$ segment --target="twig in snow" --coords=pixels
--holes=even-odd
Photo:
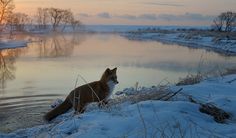
[[[233,79],[229,81],[226,82],[230,84],[235,81],[236,81],[236,78]]]
[[[140,110],[139,104],[137,104],[138,111],[143,125],[144,129],[144,137],[147,138],[147,130],[145,122]]]
[[[170,96],[165,99],[165,101],[167,101],[171,98],[173,97],[181,91],[184,89],[182,88],[179,89],[179,90],[174,93]]]

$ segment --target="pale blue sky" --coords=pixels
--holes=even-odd
[[[33,15],[37,7],[55,7],[67,9],[71,9],[80,19],[80,20],[86,24],[135,24],[140,25],[144,24],[155,25],[207,25],[211,24],[211,20],[217,15],[222,12],[230,10],[235,12],[236,8],[236,0],[15,0],[16,10],[17,11],[25,12],[29,14]]]

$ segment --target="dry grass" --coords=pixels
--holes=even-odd
[[[236,74],[236,67],[234,67],[226,69],[223,71],[219,69],[215,69],[210,71],[206,73],[201,72],[199,71],[196,75],[190,74],[183,78],[181,78],[180,77],[179,82],[176,83],[176,86],[191,85],[199,83],[205,78],[216,77],[223,77],[227,75],[229,75]]]
[[[190,85],[191,85],[199,83],[203,80],[203,75],[201,73],[197,73],[199,74],[193,75],[191,74],[186,76],[185,78],[180,78],[179,82],[175,85],[177,86]]]
[[[205,37],[223,38],[227,38],[226,37],[231,39],[236,40],[236,32],[221,32],[209,30],[199,29],[182,29],[172,30],[168,30],[157,28],[148,28],[144,29],[138,29],[137,31],[133,31],[129,33],[137,33],[135,34],[144,33],[161,33],[165,34],[178,33],[185,33],[191,36],[200,36],[198,35]]]
[[[143,129],[131,132],[130,134],[125,134],[124,137],[134,136],[138,135],[140,137],[147,138],[145,137],[157,138],[155,137],[164,138],[190,138],[188,137],[195,138],[199,138],[203,136],[216,138],[227,137],[210,128],[207,128],[194,121],[189,118],[188,120],[186,117],[186,122],[184,122],[184,123],[173,116],[173,117],[168,120],[164,122],[159,118],[158,112],[154,106],[152,106],[153,111],[149,112],[153,112],[154,117],[152,121],[149,121],[144,118],[143,113],[141,109],[141,105],[138,104],[137,107],[138,112]]]
[[[224,75],[222,76],[229,75],[236,74],[236,67],[232,68],[230,68],[225,70],[225,73],[224,71],[222,75]]]
[[[230,114],[219,108],[212,104],[208,103],[206,104],[201,104],[201,107],[199,109],[200,112],[205,113],[211,116],[213,116],[215,121],[219,123],[225,123],[225,120],[230,118]]]
[[[182,91],[182,88],[181,88],[177,91],[175,92],[171,90],[168,88],[164,89],[160,89],[152,92],[144,93],[137,93],[133,95],[131,95],[116,97],[115,99],[111,99],[108,103],[110,107],[111,106],[122,103],[127,102],[131,102],[133,104],[143,101],[152,100],[159,100],[166,101],[170,100],[181,91]]]
[[[236,39],[236,32],[220,32],[216,31],[202,30],[185,30],[187,31],[183,31],[181,32],[186,33],[190,35],[195,36],[199,35],[204,37],[208,37],[221,38],[225,38],[227,37],[234,40]]]

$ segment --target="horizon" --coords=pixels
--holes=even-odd
[[[208,26],[212,24],[212,20],[218,15],[222,12],[229,11],[233,11],[236,7],[236,1],[232,0],[220,1],[222,0],[214,0],[214,3],[210,0],[205,1],[203,0],[198,1],[190,0],[184,0],[180,2],[177,0],[158,0],[160,1],[152,0],[131,0],[127,1],[123,0],[118,1],[112,0],[90,0],[86,1],[82,0],[71,0],[65,1],[61,0],[57,0],[57,2],[50,0],[43,0],[39,1],[35,0],[14,0],[16,12],[22,12],[28,14],[32,16],[35,14],[38,7],[52,7],[66,9],[70,9],[75,15],[83,24],[90,25],[138,25],[169,26]]]

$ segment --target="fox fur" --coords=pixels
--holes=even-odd
[[[81,86],[76,88],[70,92],[70,93],[63,102],[58,106],[47,113],[44,117],[45,120],[50,121],[59,115],[63,114],[71,108],[74,108],[75,112],[83,113],[85,110],[86,105],[93,102],[99,102],[99,105],[106,104],[107,104],[107,100],[111,94],[115,85],[119,83],[117,80],[117,76],[116,74],[117,68],[112,69],[107,68],[99,81],[95,81]]]

